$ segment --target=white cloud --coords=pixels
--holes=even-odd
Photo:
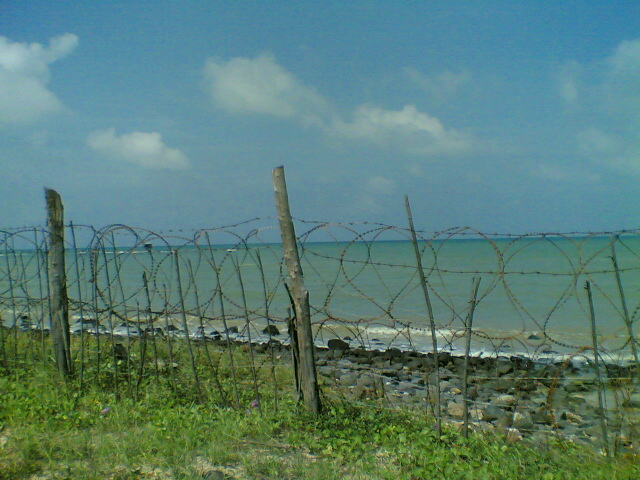
[[[24,43],[12,42],[5,37],[0,36],[0,123],[15,124],[30,124],[47,114],[59,111],[63,108],[62,102],[46,87],[50,79],[49,65],[71,53],[78,46],[78,36],[68,33],[61,36],[52,38],[46,47],[38,43]]]
[[[330,102],[278,64],[272,55],[265,54],[254,58],[237,57],[225,62],[213,59],[207,60],[204,69],[205,87],[215,104],[231,113],[240,114],[260,114],[280,117],[314,126],[335,137],[367,141],[381,146],[397,148],[405,153],[418,154],[456,154],[469,151],[471,146],[470,137],[451,129],[445,129],[440,120],[420,111],[413,105],[408,105],[398,111],[387,110],[371,105],[362,105],[356,108],[350,121],[346,121],[330,106]],[[440,87],[453,88],[465,80],[462,76],[445,72],[438,80]]]
[[[437,98],[444,98],[452,96],[459,91],[461,87],[470,82],[471,76],[469,72],[456,73],[446,70],[435,74],[429,75],[424,74],[412,67],[407,67],[402,70],[404,75],[410,82],[430,95]]]
[[[600,175],[564,166],[552,164],[543,163],[539,165],[534,173],[536,176],[545,180],[549,180],[557,182],[582,182],[591,183],[600,181]]]
[[[635,129],[640,128],[640,117],[638,113],[640,106],[640,40],[622,42],[611,56],[606,60],[606,68],[605,79],[601,87],[601,95],[606,108],[618,114],[626,115],[630,124],[635,125]]]
[[[180,150],[168,147],[163,143],[161,135],[156,132],[148,133],[134,132],[117,136],[114,128],[106,130],[95,131],[88,136],[87,143],[89,147],[108,156],[144,167],[156,169],[170,169],[174,170],[190,168],[190,161]]]
[[[583,153],[587,154],[608,155],[612,155],[619,154],[624,148],[624,142],[618,137],[594,128],[589,128],[589,129],[579,132],[576,137],[579,150]]]
[[[578,100],[579,94],[579,77],[582,69],[578,62],[572,61],[563,66],[558,73],[556,79],[560,96],[568,103],[573,104]]]
[[[638,86],[640,82],[640,40],[622,41],[609,57],[584,64],[574,61],[567,62],[557,73],[556,78],[560,94],[568,103],[584,105],[590,110],[596,113],[605,111],[630,114],[637,119],[637,110],[640,106],[640,90]]]
[[[321,124],[323,116],[326,115],[328,108],[325,99],[313,89],[305,85],[292,74],[276,63],[272,55],[264,54],[254,58],[237,57],[226,62],[208,58],[204,70],[205,86],[214,103],[232,113],[246,113],[263,114],[301,120],[313,124]]]
[[[640,174],[640,139],[636,136],[625,137],[619,134],[614,134],[593,128],[590,128],[577,134],[577,141],[580,152],[588,158],[595,164],[615,169],[619,171],[636,175]]]
[[[396,195],[397,185],[395,181],[383,176],[374,176],[367,179],[360,185],[355,188],[359,189],[354,197],[354,201],[349,207],[356,213],[367,216],[381,214],[385,209],[388,203],[390,196]]]
[[[387,195],[395,193],[396,187],[396,182],[392,180],[385,177],[379,176],[369,178],[367,185],[369,191],[374,194],[378,194]]]
[[[611,69],[611,73],[614,75],[626,75],[631,74],[635,76],[640,75],[640,40],[635,40],[633,41],[623,41],[616,49],[614,53],[607,61]]]
[[[438,119],[420,111],[414,105],[407,105],[401,110],[396,111],[383,109],[369,105],[362,105],[356,109],[351,122],[336,120],[331,131],[336,135],[350,138],[367,140],[383,146],[396,147],[415,154],[454,154],[468,152],[471,147],[470,137],[451,129],[447,130]]]
[[[576,106],[575,112],[580,115],[580,124],[587,118],[591,126],[576,133],[576,142],[577,152],[599,167],[604,167],[636,175],[640,174],[640,114],[640,40],[622,41],[608,57],[585,64],[569,61],[558,75],[561,89],[566,100]]]

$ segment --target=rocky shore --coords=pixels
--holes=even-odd
[[[598,399],[598,383],[592,369],[588,365],[577,366],[569,362],[539,364],[525,358],[500,356],[483,358],[473,357],[469,359],[467,391],[470,427],[477,431],[502,433],[511,441],[523,440],[539,444],[547,444],[551,439],[559,437],[603,451],[604,437]],[[317,349],[317,367],[321,381],[353,400],[376,399],[413,408],[434,408],[438,383],[434,355],[390,349],[383,351],[350,348],[346,342],[337,339],[324,348]],[[606,384],[609,388],[606,394],[609,403],[606,415],[607,434],[609,445],[615,444],[618,452],[639,453],[637,442],[640,418],[640,402],[636,394],[630,394],[638,391],[638,366],[622,367],[608,364]],[[464,358],[444,352],[438,354],[442,414],[445,421],[461,426],[464,413]],[[635,377],[635,381],[611,381],[613,377],[626,379]]]

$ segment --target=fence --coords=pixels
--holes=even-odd
[[[297,221],[300,255],[309,297],[317,364],[326,389],[337,387],[347,396],[381,398],[389,403],[427,404],[437,413],[483,428],[502,428],[508,435],[564,433],[576,441],[594,442],[605,451],[637,451],[639,410],[637,321],[640,310],[640,232],[506,235],[486,234],[467,228],[456,228],[430,235],[417,231],[417,244],[425,280],[420,278],[410,229],[378,224],[337,224]],[[94,381],[122,395],[142,396],[146,388],[164,382],[180,395],[211,395],[216,401],[241,406],[271,395],[276,400],[290,368],[288,349],[292,313],[281,247],[273,219],[258,219],[228,227],[162,234],[118,224],[99,229],[83,225],[67,224],[65,258],[70,314],[70,362],[81,385]],[[0,231],[0,365],[7,376],[39,362],[48,364],[53,351],[47,336],[51,325],[47,228],[35,227]],[[425,290],[435,324],[438,357],[434,355]]]

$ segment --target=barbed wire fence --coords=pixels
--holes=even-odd
[[[437,329],[438,352],[435,356],[410,229],[373,223],[345,224],[297,220],[300,255],[310,299],[317,364],[326,389],[355,399],[376,398],[385,404],[427,405],[435,414],[435,399],[442,392],[442,413],[457,422],[464,418],[480,429],[498,429],[508,434],[555,435],[565,430],[577,441],[593,441],[607,453],[637,451],[640,398],[637,328],[640,309],[640,231],[526,234],[486,234],[464,226],[435,233],[417,232],[417,243]],[[275,221],[266,217],[225,227],[184,232],[155,232],[119,224],[100,228],[72,224],[66,225],[66,274],[69,299],[72,367],[80,388],[93,382],[122,396],[143,397],[146,389],[161,386],[189,398],[208,397],[221,404],[244,408],[271,397],[276,407],[283,382],[291,382],[288,327],[292,313]],[[0,368],[6,376],[51,363],[47,227],[0,230]]]

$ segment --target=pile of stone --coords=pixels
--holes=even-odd
[[[549,439],[561,437],[602,451],[604,438],[597,400],[597,382],[593,373],[587,366],[580,367],[568,362],[538,364],[525,358],[514,357],[469,357],[467,399],[470,427],[478,431],[493,431],[505,434],[508,439],[515,441],[523,438],[536,443],[548,443]],[[331,385],[352,399],[376,399],[417,408],[434,409],[438,384],[435,356],[391,348],[385,351],[353,349],[344,340],[334,339],[324,348],[317,350],[318,372],[324,384]],[[464,412],[464,358],[441,352],[438,356],[442,415],[447,421],[461,425]],[[619,410],[608,410],[607,430],[610,443],[616,438],[618,450],[632,452],[634,447],[621,428]],[[640,419],[640,404],[627,402],[625,418]],[[631,375],[638,372],[624,372]]]

